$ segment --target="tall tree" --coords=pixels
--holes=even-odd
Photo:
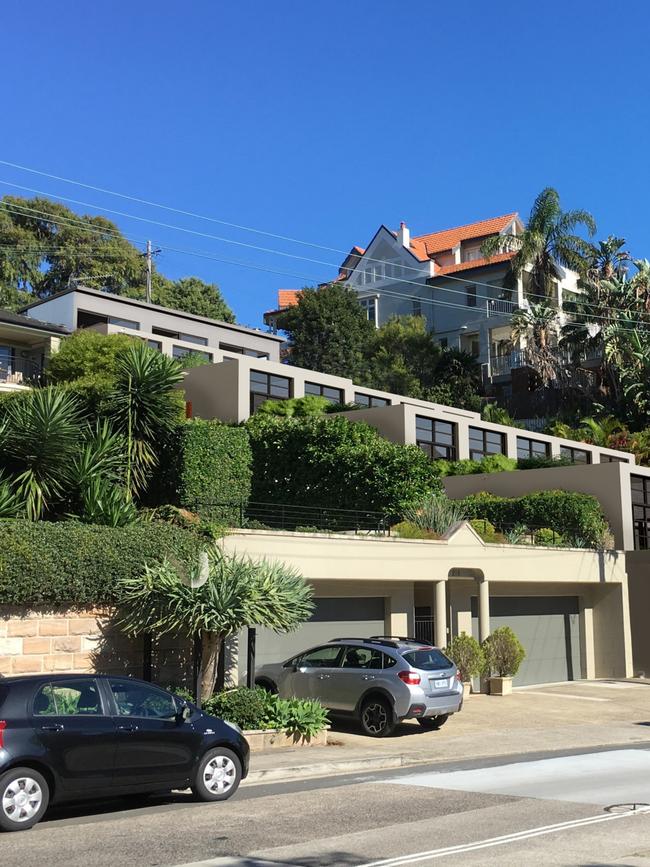
[[[63,205],[42,197],[28,199],[6,195],[0,201],[0,307],[5,303],[13,309],[29,302],[30,296],[46,297],[67,288],[73,280],[97,289],[104,288],[117,294],[143,299],[145,295],[145,262],[142,252],[123,236],[116,224],[101,216],[80,215]],[[154,264],[153,285],[153,301],[162,305],[209,317],[232,322],[235,318],[216,285],[207,283],[194,276],[172,281],[157,273]]]
[[[483,243],[482,250],[487,257],[509,251],[516,251],[509,266],[517,279],[528,270],[530,275],[529,291],[534,300],[541,300],[541,296],[552,297],[554,280],[559,277],[558,264],[582,273],[593,252],[591,245],[575,231],[580,226],[584,227],[591,236],[596,232],[595,220],[590,213],[582,209],[566,211],[561,210],[559,193],[550,187],[543,190],[535,200],[529,218],[522,234],[508,234],[492,236]]]
[[[330,374],[359,379],[363,374],[368,345],[374,333],[374,328],[359,305],[357,294],[347,286],[337,283],[333,283],[316,289],[305,288],[300,294],[298,304],[282,313],[278,320],[279,327],[288,334],[291,364]]]

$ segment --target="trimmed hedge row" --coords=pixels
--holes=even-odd
[[[166,449],[161,462],[164,494],[169,501],[188,508],[214,520],[228,520],[233,517],[227,509],[213,504],[236,503],[247,503],[250,495],[252,472],[252,456],[248,433],[244,428],[231,427],[215,420],[192,419],[179,426]]]
[[[166,556],[182,562],[193,560],[207,543],[199,536],[164,523],[151,523],[121,528],[83,524],[72,521],[59,522],[32,522],[24,520],[2,520],[0,524],[0,604],[23,605],[105,604],[115,601],[118,580],[139,575],[145,562],[159,561]]]
[[[387,440],[368,424],[330,415],[301,418],[280,418],[261,414],[252,417],[247,423],[253,455],[253,500],[260,502],[312,506],[327,508],[382,512],[390,516],[400,517],[407,506],[420,500],[430,492],[441,490],[441,485],[434,465],[418,446],[397,444]]]
[[[609,529],[601,510],[600,504],[596,498],[587,494],[557,490],[531,493],[517,498],[499,497],[485,492],[470,496],[462,500],[468,517],[486,519],[500,531],[516,525],[548,528],[568,539],[579,538],[590,544],[600,544]]]

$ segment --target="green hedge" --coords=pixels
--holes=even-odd
[[[252,471],[252,457],[248,433],[245,428],[232,427],[215,420],[192,419],[179,426],[166,449],[161,461],[163,496],[169,501],[215,520],[231,521],[236,516],[222,506],[209,504],[247,503],[250,495]]]
[[[468,518],[480,518],[488,520],[500,531],[516,525],[525,525],[530,528],[545,527],[561,534],[568,543],[572,537],[594,545],[600,544],[609,529],[597,498],[587,494],[557,490],[552,490],[528,494],[517,498],[509,498],[499,497],[485,492],[467,497],[463,501]]]
[[[111,603],[115,600],[118,580],[139,574],[145,562],[161,560],[165,555],[183,563],[194,559],[206,544],[205,540],[192,533],[164,523],[151,523],[121,528],[82,524],[71,521],[59,522],[32,522],[24,520],[2,520],[0,524],[0,604],[22,605],[97,604]]]
[[[379,512],[400,518],[406,506],[423,499],[427,493],[442,489],[434,464],[417,446],[395,444],[382,437],[375,429],[363,422],[354,422],[343,417],[326,415],[301,418],[281,418],[259,414],[247,421],[253,455],[253,476],[252,501]]]

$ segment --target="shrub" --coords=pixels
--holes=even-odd
[[[541,528],[534,533],[534,541],[536,545],[545,546],[561,546],[564,542],[563,538],[560,534],[549,528]]]
[[[124,334],[104,335],[91,329],[81,329],[62,341],[60,349],[49,358],[47,366],[47,375],[50,382],[68,382],[87,377],[101,376],[111,380],[115,377],[119,357],[128,350],[137,338]]]
[[[414,539],[439,539],[441,534],[424,529],[411,521],[403,521],[391,527],[391,533],[401,538]]]
[[[228,508],[227,504],[239,504],[243,507],[248,502],[251,486],[251,453],[247,431],[242,428],[232,427],[215,420],[192,419],[178,426],[163,454],[161,461],[162,473],[158,492],[162,498],[199,512],[202,516],[237,524],[241,516],[240,506]]]
[[[469,522],[473,528],[478,534],[484,542],[495,544],[506,542],[506,537],[495,529],[494,525],[489,520],[478,518],[474,518]]]
[[[511,628],[507,626],[496,628],[485,640],[482,645],[485,656],[485,664],[487,673],[502,677],[514,677],[517,673],[522,662],[526,655],[523,646]]]
[[[405,520],[424,530],[440,534],[444,534],[456,524],[464,520],[465,512],[461,501],[451,500],[443,494],[430,494],[421,501],[418,505],[407,508],[404,513]]]
[[[487,455],[480,462],[480,467],[479,472],[484,473],[494,473],[508,471],[514,471],[517,467],[517,460],[501,454]]]
[[[569,457],[562,455],[548,457],[544,456],[518,459],[516,468],[521,470],[530,469],[552,468],[554,467],[571,466],[572,462]]]
[[[472,677],[479,675],[483,669],[485,664],[485,660],[483,650],[477,640],[472,636],[462,632],[461,634],[454,637],[449,645],[445,650],[446,655],[450,657],[454,662],[458,669],[463,683],[470,681]]]
[[[267,727],[265,723],[267,702],[267,692],[259,687],[252,689],[241,687],[234,689],[215,694],[203,703],[203,708],[207,713],[217,716],[235,724],[244,729],[258,729]]]
[[[546,527],[564,535],[571,533],[587,540],[593,545],[598,546],[602,543],[608,528],[598,500],[591,495],[574,492],[553,490],[532,493],[518,498],[503,498],[484,492],[467,497],[461,501],[468,516],[488,520],[498,529],[506,529],[516,524],[524,524],[529,527]]]
[[[451,462],[442,460],[435,462],[440,476],[452,475],[450,476],[511,471],[517,469],[517,461],[504,455],[498,454],[484,456],[480,461],[469,459],[463,459]]]
[[[24,520],[0,521],[0,604],[23,605],[56,605],[65,604],[86,605],[115,603],[118,584],[122,579],[135,577],[141,573],[145,563],[159,562],[166,556],[177,561],[192,562],[205,546],[205,540],[190,532],[157,522],[121,528],[83,524],[72,521],[58,522],[32,522]]]
[[[381,512],[389,516],[400,517],[407,506],[441,487],[433,464],[417,446],[395,444],[385,439],[373,428],[364,422],[353,422],[342,416],[327,415],[298,418],[281,418],[256,414],[246,423],[253,455],[252,499],[262,502]]]
[[[276,695],[272,695],[261,688],[240,687],[216,694],[203,703],[203,708],[207,713],[215,715],[236,724],[243,729],[279,729],[291,736],[309,738],[319,733],[328,723],[327,711],[317,700],[283,699]]]

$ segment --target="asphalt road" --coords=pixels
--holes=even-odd
[[[194,804],[184,795],[150,801],[147,806],[111,802],[58,809],[32,831],[0,836],[0,864],[26,863],[33,867],[112,867],[116,865],[247,867],[261,865],[315,867],[391,867],[434,864],[526,865],[530,864],[650,866],[650,812],[633,811],[629,804],[650,803],[650,743],[638,747],[558,755],[554,753],[423,766],[401,772],[393,771],[244,787],[231,802],[220,804]]]

